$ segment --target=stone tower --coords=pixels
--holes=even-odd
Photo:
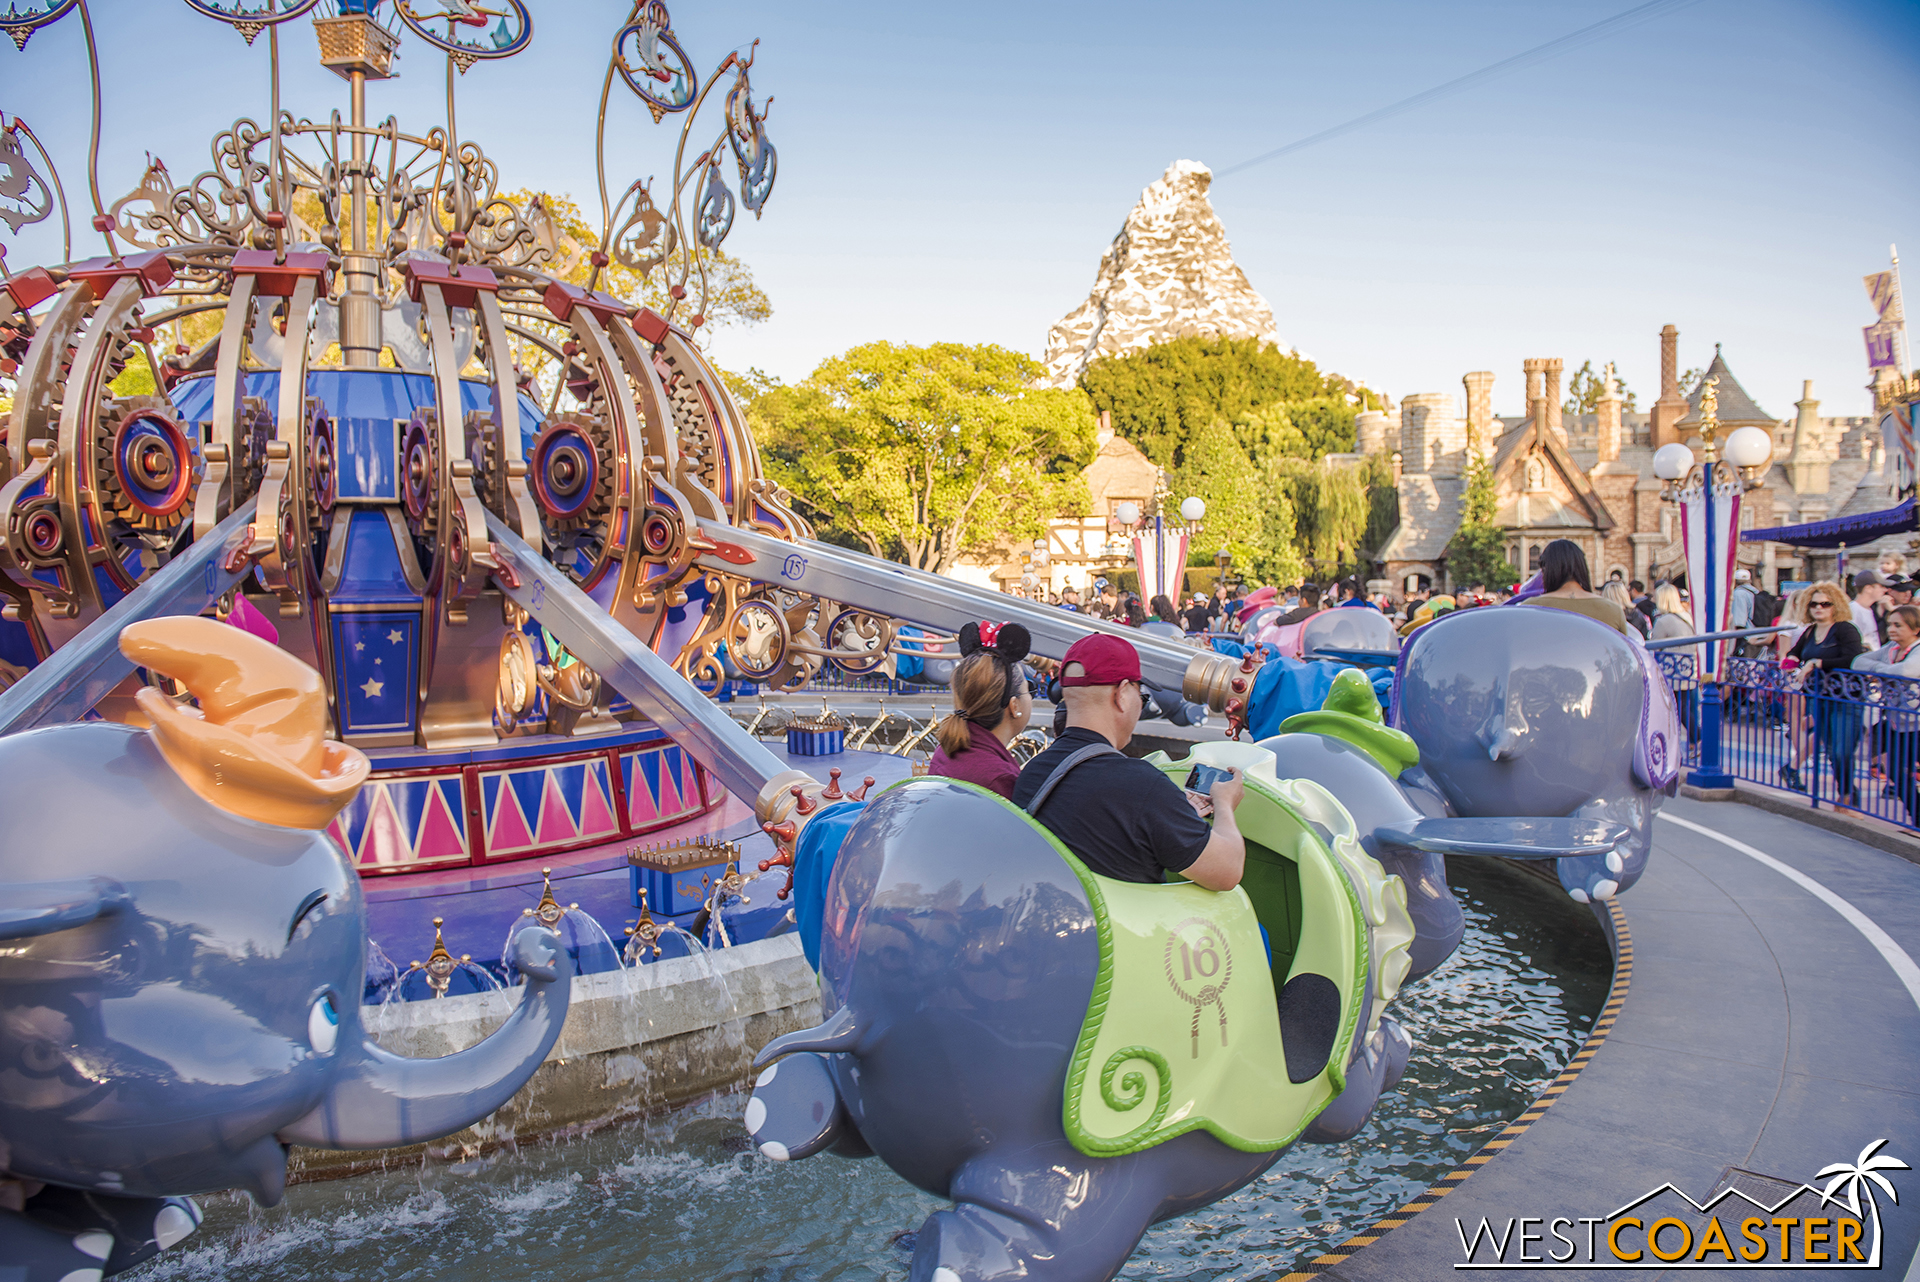
[[[1403,471],[1410,473],[1424,473],[1437,478],[1457,478],[1465,472],[1466,426],[1457,415],[1454,398],[1450,393],[1419,393],[1406,396],[1402,402],[1402,435]]]

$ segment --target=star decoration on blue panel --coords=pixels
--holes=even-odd
[[[356,653],[365,651],[365,643],[357,641],[354,646]]]
[[[384,683],[376,679],[371,678],[360,687],[368,698],[376,698],[381,696],[383,689]]]
[[[399,629],[394,629],[388,633],[388,640],[393,644],[401,644],[404,639],[403,633]]]

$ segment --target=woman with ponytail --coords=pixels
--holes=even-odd
[[[1030,633],[1018,623],[967,623],[957,635],[961,658],[951,682],[955,710],[942,720],[937,730],[939,745],[929,765],[929,774],[959,778],[1011,798],[1020,768],[1006,746],[1029,724],[1033,706],[1022,661],[1030,651]]]

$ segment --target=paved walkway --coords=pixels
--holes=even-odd
[[[1656,850],[1643,879],[1621,899],[1635,954],[1623,1012],[1589,1064],[1539,1120],[1438,1202],[1321,1276],[1358,1280],[1458,1277],[1464,1254],[1456,1220],[1475,1229],[1484,1215],[1496,1230],[1513,1216],[1604,1217],[1668,1181],[1700,1201],[1722,1186],[1729,1168],[1777,1178],[1786,1191],[1831,1163],[1850,1162],[1876,1140],[1889,1140],[1881,1152],[1920,1167],[1920,970],[1920,867],[1840,836],[1742,805],[1675,800],[1658,820]],[[1920,1172],[1889,1171],[1900,1204],[1878,1194],[1886,1245],[1880,1277],[1906,1279],[1920,1239]],[[1742,843],[1824,888],[1837,902],[1713,834]],[[1681,1269],[1621,1269],[1609,1277],[1681,1277]],[[1646,1207],[1649,1217],[1686,1211],[1670,1194]],[[1566,1276],[1568,1271],[1520,1268],[1516,1277]],[[1734,1271],[1695,1266],[1683,1275],[1697,1279]],[[1742,1278],[1807,1275],[1748,1268]],[[1736,1175],[1735,1185],[1764,1191],[1770,1186]],[[1529,1250],[1567,1251],[1550,1238]],[[1743,1205],[1723,1223],[1756,1213]]]

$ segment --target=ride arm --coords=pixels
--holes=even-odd
[[[486,523],[500,564],[493,577],[504,593],[536,619],[564,645],[741,798],[755,798],[762,821],[784,817],[795,801],[788,793],[795,783],[816,793],[822,786],[805,773],[791,770],[712,701],[513,532],[498,515],[489,512]]]
[[[816,541],[792,541],[760,531],[704,521],[699,532],[706,546],[695,558],[695,565],[713,572],[740,576],[953,633],[967,623],[985,620],[1020,622],[1031,634],[1034,654],[1060,659],[1074,642],[1091,633],[1103,633],[1127,640],[1138,653],[1145,683],[1158,689],[1182,690],[1188,699],[1225,712],[1234,698],[1244,701],[1253,681],[1236,660],[1177,641],[1104,622],[1086,614],[1057,609]]]

